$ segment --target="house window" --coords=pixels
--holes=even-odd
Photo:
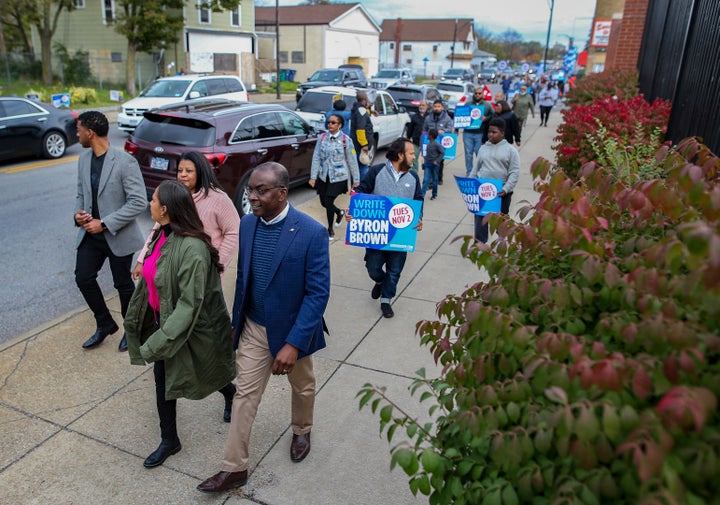
[[[85,0],[74,0],[73,4],[75,9],[83,9],[86,7],[85,2]]]
[[[199,22],[202,24],[211,24],[211,11],[207,3],[203,0],[198,0],[199,18]]]
[[[468,51],[470,48],[471,47],[469,42],[463,42],[463,47],[464,51]]]
[[[389,49],[393,50],[395,48],[395,44],[394,42],[390,42],[389,45]]]
[[[288,52],[286,51],[280,51],[279,53],[279,57],[280,63],[287,63],[288,61]]]
[[[412,45],[410,44],[404,44],[402,48],[404,52],[405,51],[411,51],[412,49]]]
[[[235,27],[239,27],[241,24],[241,14],[240,10],[241,8],[239,5],[238,7],[232,10],[231,13],[231,26]]]
[[[122,62],[122,53],[120,52],[111,52],[111,62]]]
[[[304,52],[305,51],[292,51],[291,55],[292,61],[292,63],[305,63]]]
[[[432,48],[433,53],[436,53],[438,50],[438,45],[436,44],[437,45],[433,45]]]
[[[115,0],[103,0],[103,19],[105,24],[112,24],[115,19]]]

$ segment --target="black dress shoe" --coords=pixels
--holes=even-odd
[[[236,472],[220,472],[207,479],[197,486],[197,490],[208,493],[215,493],[225,491],[245,485],[247,481],[248,474],[247,470]]]
[[[119,344],[118,349],[119,352],[124,352],[128,350],[127,339],[125,332]]]
[[[145,468],[153,468],[162,465],[168,457],[177,453],[182,449],[179,440],[162,440],[157,449],[147,457],[143,464]]]
[[[113,326],[105,329],[99,327],[95,332],[87,341],[82,344],[82,348],[87,349],[92,348],[102,343],[105,338],[109,335],[113,334],[118,331],[119,327],[113,322]]]
[[[310,439],[310,433],[302,435],[293,434],[290,453],[291,453],[291,460],[294,462],[299,462],[303,460],[309,454],[311,446]]]
[[[388,303],[381,303],[381,309],[382,313],[385,318],[391,318],[394,316],[394,312],[390,304]]]
[[[382,283],[375,283],[375,284],[372,289],[371,294],[371,298],[374,299],[379,299],[382,293]]]

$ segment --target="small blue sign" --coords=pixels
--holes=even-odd
[[[350,199],[349,212],[352,218],[347,224],[346,237],[346,244],[361,247],[391,251],[414,252],[417,234],[417,226],[421,218],[422,208],[422,201],[416,200],[357,193],[352,195]]]
[[[445,151],[444,160],[454,160],[457,155],[457,151],[458,135],[453,133],[444,133],[438,136],[437,141],[441,144]],[[422,156],[426,156],[426,151],[428,142],[427,131],[421,135]]]
[[[459,189],[469,211],[474,214],[483,216],[489,213],[500,212],[501,208],[501,198],[498,194],[502,191],[503,181],[498,179],[478,178],[469,178],[454,176]]]
[[[484,105],[467,105],[463,106],[456,106],[454,117],[454,128],[458,128],[479,129],[484,119],[484,115],[485,109]]]
[[[65,93],[61,94],[56,94],[52,95],[51,100],[52,105],[56,108],[65,107],[69,107],[71,98],[69,93]]]

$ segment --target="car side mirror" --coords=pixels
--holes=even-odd
[[[398,113],[406,113],[407,111],[405,107],[403,106],[397,106]]]
[[[200,97],[200,93],[197,91],[191,91],[188,96],[188,99],[193,99],[198,98]]]

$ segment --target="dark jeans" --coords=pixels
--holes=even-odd
[[[366,268],[371,279],[377,283],[382,283],[381,297],[384,299],[390,299],[395,296],[398,282],[406,260],[407,253],[405,252],[376,250],[367,248],[365,255],[365,260]]]
[[[156,402],[160,423],[161,439],[169,441],[178,441],[176,421],[176,410],[177,400],[167,400],[165,397],[165,368],[163,359],[155,362],[153,370],[155,380],[156,398]]]
[[[424,196],[430,184],[432,184],[432,196],[433,198],[437,197],[438,183],[439,178],[438,176],[439,166],[434,163],[423,162],[423,166],[424,174],[422,186],[422,192]]]
[[[132,254],[119,257],[114,255],[102,234],[94,235],[86,234],[77,250],[75,274],[76,283],[87,303],[94,315],[98,329],[105,329],[112,327],[115,323],[105,302],[103,294],[97,282],[97,275],[107,258],[108,258],[113,279],[114,287],[118,290],[121,306],[121,315],[125,316],[131,298],[135,288],[131,275]]]
[[[541,124],[545,124],[546,126],[549,116],[551,109],[552,111],[552,106],[545,106],[541,105],[540,108],[540,114]]]
[[[438,169],[438,183],[442,183],[443,181],[443,174],[444,164],[444,160],[441,160]]]
[[[483,220],[486,216],[474,215],[474,238],[480,242],[487,243],[489,236],[488,225],[487,223],[483,224]],[[507,194],[501,198],[501,213],[508,215],[512,197],[512,192]]]

